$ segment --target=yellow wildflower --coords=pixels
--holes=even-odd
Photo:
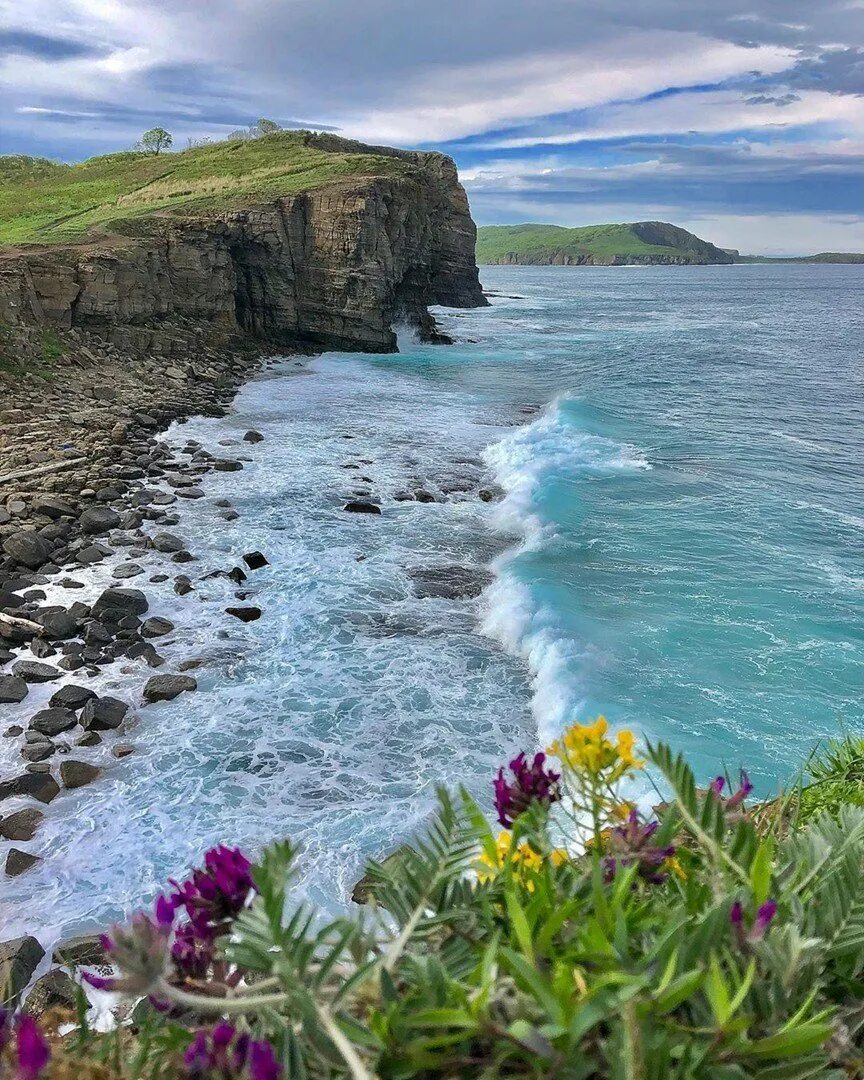
[[[669,872],[681,880],[686,880],[687,874],[680,862],[675,856],[670,856],[663,861],[662,868]]]
[[[556,740],[548,749],[548,753],[564,761],[571,769],[597,776],[603,774],[606,782],[620,778],[629,770],[642,768],[644,761],[635,756],[635,736],[628,730],[619,732],[614,743],[607,736],[609,723],[600,715],[591,725],[574,724],[564,732],[560,740]]]
[[[521,842],[516,849],[512,850],[512,838],[510,832],[502,831],[497,838],[495,856],[491,857],[484,851],[479,857],[479,862],[490,870],[478,869],[477,874],[478,881],[482,884],[491,881],[505,865],[509,854],[510,859],[514,866],[514,877],[530,892],[534,891],[535,885],[530,875],[538,873],[543,866],[543,856],[526,841]],[[550,860],[556,868],[568,859],[567,851],[556,849],[550,853]],[[523,871],[528,871],[529,876],[523,876]]]

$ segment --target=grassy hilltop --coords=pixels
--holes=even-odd
[[[734,260],[728,253],[671,224],[660,222],[639,222],[624,224],[609,224],[571,228],[553,225],[525,224],[510,226],[485,226],[478,229],[477,263],[516,263],[538,265],[554,263],[683,261],[697,263],[729,263]]]
[[[307,132],[278,132],[258,139],[220,142],[175,153],[155,155],[132,151],[92,158],[80,164],[67,165],[21,155],[0,157],[0,244],[59,243],[80,239],[95,230],[106,231],[156,211],[181,213],[240,205],[251,198],[268,198],[314,189],[345,177],[372,175],[403,175],[412,165],[399,157],[375,153],[322,149]],[[325,137],[316,141],[328,146]]]

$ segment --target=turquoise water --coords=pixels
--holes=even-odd
[[[300,888],[331,907],[345,899],[365,857],[388,851],[422,824],[433,804],[435,785],[463,782],[488,801],[493,770],[517,748],[541,745],[565,723],[603,710],[614,726],[628,725],[686,750],[702,778],[744,763],[764,793],[789,777],[819,737],[861,727],[864,680],[864,270],[853,266],[736,266],[697,268],[484,268],[491,308],[440,314],[457,343],[449,349],[402,340],[398,356],[325,355],[304,366],[286,361],[243,388],[228,418],[193,420],[165,436],[177,448],[191,437],[220,454],[247,455],[243,472],[210,474],[203,482],[208,498],[181,505],[177,531],[197,555],[195,592],[179,601],[167,584],[146,584],[152,610],[178,624],[171,643],[159,642],[170,668],[185,656],[201,657],[198,694],[139,709],[144,670],[106,670],[98,686],[136,705],[135,754],[118,762],[102,749],[103,779],[55,800],[32,848],[46,860],[21,878],[0,882],[0,902],[7,934],[38,931],[45,940],[104,924],[148,898],[217,840],[259,849],[268,839],[291,835],[305,850]],[[265,616],[246,626],[221,615],[234,587],[204,574],[257,548],[271,560],[244,585]],[[491,586],[474,598],[422,597],[415,573],[452,565],[495,573]],[[342,504],[360,490],[380,500],[381,516],[347,514]],[[251,426],[265,433],[264,443],[224,448]],[[227,525],[212,502],[231,498],[241,518]],[[110,579],[109,566],[91,572],[85,601]],[[422,487],[437,498],[431,503],[399,501],[400,493]],[[497,481],[504,499],[487,504],[478,493]]]

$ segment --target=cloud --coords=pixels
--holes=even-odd
[[[60,60],[89,55],[95,55],[99,51],[84,42],[20,30],[0,30],[0,54],[14,54],[51,60]]]

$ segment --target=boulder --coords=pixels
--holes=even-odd
[[[85,533],[91,535],[102,535],[109,532],[113,529],[119,528],[121,520],[120,515],[108,507],[101,506],[88,509],[79,517],[79,527]]]
[[[21,993],[27,986],[45,954],[44,949],[33,936],[25,936],[0,943],[0,1005],[12,1007],[16,1004]]]
[[[127,615],[139,616],[148,610],[149,605],[145,594],[139,590],[128,588],[108,588],[102,592],[92,608],[93,619],[104,619],[108,621],[118,622]]]
[[[243,560],[250,570],[256,570],[270,564],[262,552],[254,551],[243,555]]]
[[[175,629],[174,624],[167,619],[160,617],[151,617],[144,621],[140,629],[141,634],[145,637],[156,637],[163,636],[170,633]]]
[[[95,697],[86,702],[81,713],[80,721],[85,730],[91,730],[95,731],[115,729],[120,726],[128,711],[128,706],[124,701],[108,696],[99,698]]]
[[[74,760],[68,760],[61,763],[60,768],[60,776],[64,787],[68,789],[74,789],[90,783],[98,777],[101,772],[99,768],[88,763]]]
[[[374,503],[358,500],[350,500],[343,506],[343,510],[351,513],[370,514],[381,514],[381,507]]]
[[[62,673],[52,666],[33,661],[21,660],[14,664],[12,669],[13,674],[28,683],[44,683],[52,681],[60,677]]]
[[[38,569],[51,559],[52,546],[38,533],[31,529],[16,531],[5,538],[2,546],[5,553],[18,563],[31,569]]]
[[[416,595],[421,598],[438,598],[453,599],[477,597],[492,580],[492,574],[484,568],[453,565],[447,566],[415,569],[408,571],[413,580]]]
[[[74,937],[56,947],[52,956],[52,961],[65,967],[72,968],[97,965],[105,962],[105,952],[102,935],[96,934],[88,934]]]
[[[87,702],[96,697],[95,692],[88,688],[69,683],[61,687],[50,699],[49,704],[52,708],[59,708],[77,710],[83,707]]]
[[[21,875],[37,863],[43,860],[39,857],[16,848],[12,847],[8,852],[5,865],[5,872],[8,877],[16,877]]]
[[[160,674],[150,678],[146,684],[143,692],[144,700],[149,703],[172,700],[184,692],[189,692],[197,690],[197,681],[189,675]]]
[[[253,606],[237,606],[225,608],[226,613],[236,618],[245,623],[255,621],[261,618],[262,612],[260,608]]]
[[[23,678],[16,676],[0,676],[0,704],[18,704],[24,700],[28,693],[28,689],[27,682]]]
[[[252,443],[258,443],[264,439],[264,436],[259,432],[255,430],[249,430],[244,434],[243,439],[245,442]]]
[[[155,550],[165,553],[173,553],[185,549],[185,544],[181,539],[170,533],[156,533],[151,540],[151,545]]]
[[[243,469],[243,464],[241,461],[230,459],[216,459],[213,464],[214,471],[228,472],[239,471]]]
[[[29,726],[30,730],[49,737],[55,736],[74,727],[78,721],[75,712],[67,708],[53,707],[38,712],[31,720]]]
[[[0,801],[17,796],[30,796],[45,804],[49,803],[56,797],[60,790],[59,786],[50,774],[38,773],[24,773],[12,779],[0,782]]]
[[[28,841],[32,839],[44,818],[44,813],[34,808],[27,808],[0,819],[0,835],[5,839],[15,841]]]
[[[47,636],[53,640],[66,640],[75,636],[78,630],[78,622],[75,616],[64,610],[59,610],[36,614],[34,621],[43,627]]]
[[[22,1008],[23,1012],[38,1018],[50,1010],[60,1009],[70,1011],[76,1008],[79,990],[77,985],[67,973],[58,969],[53,969],[39,978],[29,992]]]
[[[33,513],[47,517],[56,520],[63,517],[74,517],[76,513],[75,508],[63,500],[55,497],[42,496],[33,501],[31,508]]]

